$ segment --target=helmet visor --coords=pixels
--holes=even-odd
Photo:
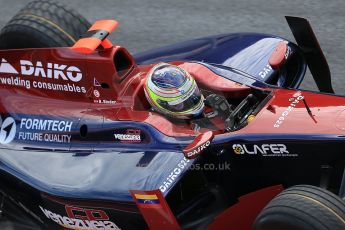
[[[172,103],[165,101],[163,101],[158,99],[157,101],[159,105],[163,107],[163,108],[172,112],[180,112],[187,111],[195,107],[199,104],[202,97],[201,96],[200,90],[196,87],[192,95],[191,95],[185,100],[177,104]]]

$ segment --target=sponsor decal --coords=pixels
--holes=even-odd
[[[275,128],[279,128],[287,118],[290,113],[296,106],[300,101],[304,99],[304,96],[301,95],[301,92],[297,92],[299,93],[294,94],[292,98],[289,99],[290,104],[282,113],[279,118],[278,118],[273,126]]]
[[[20,122],[18,136],[18,140],[29,141],[51,142],[58,143],[71,143],[71,135],[67,134],[60,134],[65,133],[71,132],[73,123],[72,121],[55,120],[39,119],[26,118],[22,118]],[[52,133],[46,133],[50,131]]]
[[[70,143],[71,141],[71,135],[60,134],[44,133],[39,133],[23,132],[19,132],[18,136],[18,140],[29,141],[51,142],[60,143]]]
[[[22,129],[24,128],[28,130],[39,130],[61,132],[70,132],[72,128],[73,122],[69,121],[50,120],[36,119],[27,118],[23,118],[21,119],[20,128]]]
[[[106,230],[121,230],[116,224],[109,220],[109,218],[105,211],[101,210],[91,209],[72,206],[66,205],[65,207],[66,211],[65,215],[58,214],[51,211],[40,206],[39,207],[45,216],[59,225],[65,228],[79,230],[97,230],[101,229]]]
[[[43,65],[42,62],[38,61],[34,64],[30,61],[26,60],[20,60],[21,70],[21,75],[34,76],[38,77],[54,79],[58,80],[61,79],[66,81],[79,82],[82,78],[82,74],[79,68],[75,66],[59,65],[61,64],[51,63],[46,63],[46,65]]]
[[[68,66],[63,64],[49,63],[50,62],[43,64],[40,60],[34,63],[28,60],[20,60],[20,72],[13,67],[6,59],[2,58],[0,66],[0,73],[9,73],[15,75],[21,75],[21,77],[17,76],[5,77],[0,77],[0,84],[5,85],[25,87],[27,89],[35,88],[55,91],[59,91],[79,93],[86,93],[86,88],[79,86],[75,84],[81,81],[83,76],[81,71],[78,67],[74,66]],[[68,81],[70,83],[62,84],[47,82],[44,81],[48,79]],[[30,76],[30,79],[29,79],[25,76]]]
[[[245,154],[252,155],[257,155],[259,154],[263,156],[272,157],[277,157],[275,156],[282,157],[296,157],[299,155],[297,154],[291,154],[288,150],[285,144],[265,144],[257,145],[255,144],[250,146],[245,144],[234,144],[232,147],[235,154],[241,155]]]
[[[3,73],[7,73],[18,74],[17,70],[3,58],[1,59],[0,68],[0,72]]]
[[[189,158],[193,158],[193,157],[198,155],[202,152],[209,146],[211,142],[209,141],[208,141],[203,144],[199,146],[195,149],[189,152],[187,152],[186,157]]]
[[[16,124],[15,120],[11,117],[9,117],[5,118],[2,122],[2,119],[0,115],[0,143],[3,144],[8,144],[12,142],[15,137],[16,131]]]
[[[141,134],[141,130],[137,129],[127,129],[124,134],[120,133],[114,133],[114,136],[115,140],[118,140],[123,143],[140,143],[142,141]]]
[[[238,154],[244,154],[245,152],[242,146],[242,145],[239,144],[235,144],[232,146],[235,153]]]
[[[263,68],[264,69],[259,72],[259,76],[264,79],[265,79],[268,74],[273,70],[271,66],[268,64]]]
[[[188,163],[190,160],[186,158],[183,158],[171,172],[169,175],[163,182],[159,187],[160,191],[163,193],[169,189],[173,184],[174,182],[180,174],[184,172],[187,167]]]
[[[209,131],[198,135],[184,150],[183,148],[183,152],[186,158],[191,159],[195,158],[196,157],[207,149],[210,145],[214,137],[214,135],[212,131]]]

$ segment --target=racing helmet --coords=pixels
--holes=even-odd
[[[201,114],[204,108],[204,98],[199,89],[194,78],[186,71],[177,66],[166,63],[159,63],[150,70],[147,76],[146,83],[144,89],[146,97],[151,105],[153,110],[161,113],[170,117],[184,119],[196,117]]]

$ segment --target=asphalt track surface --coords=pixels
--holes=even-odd
[[[277,35],[294,41],[293,37],[283,15],[300,16],[309,19],[323,49],[331,70],[333,85],[336,93],[345,95],[345,63],[344,59],[345,47],[345,0],[289,0],[209,0],[136,0],[61,0],[59,1],[76,9],[90,21],[107,18],[112,18],[120,21],[120,26],[111,37],[113,42],[126,47],[130,52],[134,53],[165,45],[205,36],[233,32],[260,32]],[[0,27],[4,26],[7,21],[21,8],[29,1],[19,0],[0,0]],[[316,86],[308,73],[306,78],[301,87],[306,89],[315,90]],[[0,229],[11,229],[4,225],[0,225]]]

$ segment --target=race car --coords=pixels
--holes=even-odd
[[[2,220],[12,220],[19,229],[177,229],[251,229],[260,230],[283,229],[345,229],[345,154],[345,97],[334,95],[328,64],[309,23],[305,18],[285,17],[297,43],[272,35],[253,33],[232,33],[197,39],[132,55],[123,47],[112,44],[108,37],[120,24],[114,20],[100,20],[91,25],[75,11],[52,1],[34,1],[21,10],[2,30],[0,36],[0,183],[0,212]],[[193,76],[213,114],[219,117],[220,126],[195,128],[195,123],[172,119],[153,110],[144,92],[148,74],[157,64],[162,62],[177,66]],[[299,89],[308,66],[320,91],[314,92]]]

